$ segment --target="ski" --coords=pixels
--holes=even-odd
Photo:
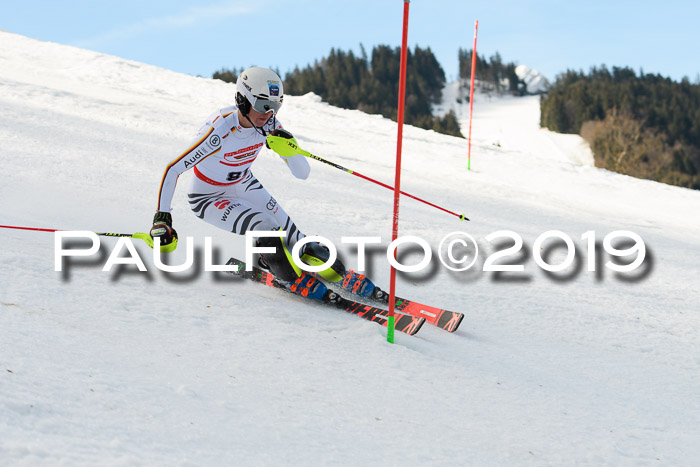
[[[443,309],[427,305],[421,303],[396,296],[395,299],[395,310],[412,316],[425,318],[426,322],[439,328],[451,332],[456,331],[464,318],[464,314]],[[368,297],[362,299],[372,302],[380,303],[384,305],[388,305],[390,297],[388,292],[382,290],[379,297]],[[344,291],[338,284],[329,284],[337,290]]]
[[[332,301],[328,301],[318,302],[342,309],[347,312],[377,323],[386,327],[388,324],[388,310],[354,301],[341,296],[329,289],[329,293],[333,295]],[[245,263],[234,258],[230,258],[226,265],[233,265],[238,267],[237,271],[231,271],[231,273],[252,281],[272,287],[288,291],[272,274],[254,266],[252,267],[252,271],[245,271],[246,267]],[[423,317],[407,314],[395,313],[395,330],[411,335],[415,335],[426,321]]]
[[[416,317],[423,317],[430,324],[438,327],[449,332],[455,332],[460,325],[464,317],[464,314],[423,304],[399,297],[395,297],[395,309],[403,313]],[[389,298],[388,293],[386,298],[382,303],[388,304]]]

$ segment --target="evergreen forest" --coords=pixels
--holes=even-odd
[[[313,92],[332,105],[344,108],[358,109],[368,113],[379,114],[396,121],[400,62],[400,48],[379,45],[373,48],[370,58],[363,47],[359,56],[352,52],[332,49],[327,57],[303,68],[296,67],[283,78],[285,93],[297,95]],[[405,113],[405,123],[438,132],[461,137],[458,121],[453,111],[441,118],[432,116],[432,105],[440,102],[445,80],[444,71],[431,50],[418,47],[407,51]],[[235,83],[238,71],[224,69],[213,74],[213,78]]]
[[[578,133],[588,141],[594,154],[596,166],[637,177],[700,190],[700,83],[691,84],[687,78],[679,82],[654,74],[646,74],[627,68],[601,66],[592,68],[589,73],[569,71],[559,75],[548,93],[541,98],[541,126],[560,133]]]
[[[637,177],[700,190],[700,79],[694,84],[685,79],[679,82],[654,74],[638,73],[629,68],[600,66],[592,68],[588,73],[569,70],[559,75],[547,93],[541,96],[540,126],[562,133],[577,133],[587,140],[593,152],[596,166]],[[363,46],[359,54],[332,48],[328,56],[302,68],[297,67],[284,76],[285,93],[295,95],[313,92],[332,105],[381,115],[396,120],[400,61],[400,48],[380,45],[374,47],[369,56]],[[417,47],[408,50],[405,123],[451,135],[461,136],[456,115],[451,111],[443,117],[432,116],[432,106],[440,102],[442,90],[445,85],[445,73],[430,48]],[[476,56],[477,84],[481,92],[521,96],[527,93],[525,83],[516,75],[516,63],[505,62],[498,53],[490,57]],[[459,79],[468,84],[471,74],[472,50],[458,49]],[[233,69],[214,72],[214,78],[234,83],[241,70]]]

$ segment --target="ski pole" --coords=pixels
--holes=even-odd
[[[153,240],[151,236],[147,233],[139,232],[131,234],[118,233],[98,232],[94,232],[97,236],[118,237],[128,237],[138,239],[145,241],[149,247],[153,248]],[[0,225],[0,228],[23,230],[33,231],[50,232],[57,232],[64,231],[66,230],[52,229],[48,229],[28,227],[14,226],[4,225]]]
[[[270,148],[283,157],[290,157],[299,154],[326,164],[343,171],[379,185],[390,190],[394,191],[394,187],[388,185],[349,169],[310,153],[300,148],[292,139],[287,139],[279,136],[267,135],[267,142]],[[462,221],[470,219],[463,214],[459,214],[400,190],[401,194],[416,200],[457,217]]]

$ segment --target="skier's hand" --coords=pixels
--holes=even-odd
[[[309,165],[304,156],[311,156],[308,152],[301,150],[292,134],[285,130],[281,129],[274,129],[266,139],[266,145],[280,156],[285,162],[289,166],[290,170],[294,176],[300,179],[304,179],[308,178],[310,171]]]
[[[291,133],[283,129],[274,129],[270,134],[270,136],[280,137],[282,138],[291,140],[294,144],[295,146],[299,146],[296,140]],[[272,149],[269,144],[267,140],[266,141],[266,146],[268,149]]]
[[[154,238],[156,237],[160,238],[161,246],[171,245],[172,244],[176,245],[178,236],[176,231],[172,227],[172,215],[168,212],[159,212],[161,211],[155,213],[153,220],[153,225],[150,231],[150,235]]]

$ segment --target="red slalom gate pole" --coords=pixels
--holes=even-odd
[[[398,238],[399,203],[401,194],[400,187],[401,158],[404,117],[405,88],[407,61],[407,37],[410,0],[404,0],[403,29],[401,57],[399,82],[398,113],[397,117],[398,125],[396,167],[394,190],[394,203],[392,237],[392,242]],[[390,288],[387,341],[394,344],[395,312],[395,293],[396,269],[392,264],[390,275]],[[398,253],[394,250],[394,259]]]
[[[471,168],[471,154],[472,132],[472,122],[473,106],[474,86],[475,82],[476,54],[477,39],[478,25],[478,20],[476,20],[475,23],[474,41],[472,55],[471,77],[470,94],[469,128],[468,143],[468,170],[472,169]]]

